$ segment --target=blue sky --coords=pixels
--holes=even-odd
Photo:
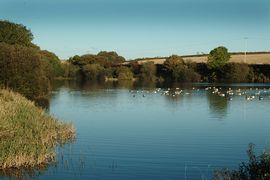
[[[38,44],[42,49],[46,49],[56,53],[60,58],[65,59],[76,54],[96,53],[102,50],[114,51],[128,59],[142,57],[165,56],[173,54],[186,55],[188,54],[207,53],[212,49],[221,45],[225,46],[231,51],[244,51],[245,47],[245,42],[244,37],[248,37],[247,42],[247,51],[270,51],[270,0],[0,0],[0,19],[8,20],[26,25],[34,33],[34,43]]]

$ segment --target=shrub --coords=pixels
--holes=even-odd
[[[248,65],[243,63],[229,63],[225,65],[223,69],[225,76],[224,74],[225,81],[230,82],[248,82],[248,74],[249,76],[250,69]]]
[[[119,68],[116,70],[117,79],[118,78],[120,80],[131,80],[133,79],[133,75],[132,71],[127,67],[123,66]]]
[[[83,65],[82,71],[85,79],[90,80],[97,80],[100,76],[104,69],[101,65],[97,64],[88,64],[84,66]]]
[[[47,77],[50,77],[50,79],[54,79],[52,78],[63,76],[64,72],[64,71],[61,65],[61,62],[57,56],[53,53],[46,50],[44,50],[40,51],[40,52],[42,60],[46,63],[48,67],[47,66],[48,70],[46,71],[47,73]]]
[[[66,61],[67,62],[63,62],[62,61],[61,66],[63,70],[63,74],[62,76],[66,78],[78,78],[80,73],[79,74],[80,69],[79,67],[72,64]]]
[[[33,98],[44,95],[47,93],[50,88],[50,85],[48,77],[46,77],[45,67],[44,63],[41,59],[41,54],[40,56],[39,50],[32,48],[27,47],[18,45],[9,45],[4,43],[0,43],[0,84],[2,83],[6,87],[11,88],[16,91],[21,93],[29,98]]]
[[[165,63],[164,61],[164,66],[168,73],[167,73],[174,81],[183,82],[196,82],[200,80],[200,76],[195,70],[196,66],[194,63],[188,62],[184,62],[184,60],[179,56],[173,55],[166,59]]]
[[[228,52],[227,48],[222,46],[216,48],[212,50],[211,50],[208,56],[208,62],[207,60],[208,66],[209,68],[215,70],[217,70],[221,68],[228,62],[230,58],[230,54]]]
[[[270,152],[264,151],[261,156],[256,157],[254,151],[254,145],[250,143],[247,152],[249,158],[249,162],[247,163],[243,163],[240,165],[238,170],[235,170],[231,171],[227,169],[223,169],[215,171],[214,178],[217,179],[255,179],[266,180],[270,179]]]
[[[24,26],[20,24],[13,23],[8,21],[0,21],[0,43],[6,43],[11,45],[15,45],[15,44],[24,46],[29,47],[35,47],[35,45],[31,42],[33,39],[33,35],[30,30],[29,30]]]
[[[146,62],[148,63],[143,63],[140,69],[140,78],[144,80],[155,81],[156,79],[156,65],[152,62]]]

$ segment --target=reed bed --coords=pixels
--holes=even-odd
[[[71,141],[75,138],[75,130],[72,124],[63,123],[45,113],[41,108],[35,106],[34,103],[17,93],[15,93],[9,90],[0,90],[0,169],[13,168],[28,168],[45,165],[55,160],[55,145],[65,143]]]

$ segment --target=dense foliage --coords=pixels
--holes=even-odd
[[[122,56],[120,56],[115,52],[110,52],[102,51],[97,54],[98,55],[88,54],[80,56],[76,55],[68,60],[74,65],[83,66],[89,64],[98,64],[104,67],[104,68],[108,68],[122,63],[126,61],[125,60]]]
[[[82,65],[82,70],[84,78],[88,80],[93,80],[100,79],[104,70],[104,67],[99,64],[87,64],[83,66]]]
[[[166,59],[166,60],[164,63],[165,70],[167,71],[167,76],[175,81],[182,82],[196,82],[200,81],[200,75],[195,71],[196,65],[193,63],[189,62],[185,62],[182,58],[182,57],[175,55],[173,55]]]
[[[40,50],[40,48],[32,43],[33,35],[29,29],[22,25],[6,21],[0,21],[0,86],[11,88],[27,96],[38,97],[46,94],[50,88],[50,82],[56,78],[70,78],[88,80],[133,80],[134,78],[153,82],[162,80],[181,82],[248,82],[265,83],[270,82],[270,65],[250,65],[238,63],[229,63],[230,55],[227,48],[220,46],[210,51],[207,64],[201,63],[193,63],[183,59],[181,56],[173,55],[167,58],[164,64],[157,65],[150,61],[144,63],[140,63],[136,60],[129,63],[115,52],[110,52],[102,51],[97,54],[87,54],[80,56],[76,55],[72,57],[67,61],[60,61],[58,57],[53,53],[46,50]]]
[[[143,64],[142,65],[140,69],[140,78],[143,80],[151,81],[155,81],[156,80],[156,76],[157,70],[156,65],[152,62],[148,62]]]
[[[123,66],[119,68],[118,67],[116,71],[117,77],[119,80],[131,80],[133,79],[133,75],[132,71],[127,67]]]
[[[35,97],[46,94],[49,89],[49,81],[44,68],[46,63],[41,60],[41,56],[38,50],[31,48],[26,47],[19,45],[9,45],[4,43],[0,43],[0,83],[6,87],[10,88],[27,96],[28,97]]]
[[[48,70],[46,71],[48,76],[51,79],[55,78],[53,77],[58,77],[63,76],[64,71],[62,66],[61,63],[60,59],[53,53],[46,50],[42,50],[41,52],[40,50],[41,58],[47,65]]]
[[[0,21],[0,86],[3,86],[7,88],[10,88],[30,98],[35,98],[46,95],[50,88],[50,83],[55,77],[64,76],[64,70],[58,57],[54,54],[48,51],[44,50],[40,50],[38,46],[34,45],[31,41],[33,40],[33,36],[30,30],[28,30],[25,26],[18,24],[13,23],[6,21]]]
[[[131,70],[127,67],[121,65],[126,60],[121,56],[120,56],[115,52],[110,52],[102,51],[97,54],[98,55],[88,54],[80,56],[77,55],[69,59],[69,63],[70,63],[78,68],[77,75],[78,77],[82,77],[85,80],[97,80],[110,78],[127,79],[133,79],[133,74]]]
[[[209,62],[207,64],[201,63],[197,63],[185,60],[180,56],[176,55],[172,55],[165,60],[164,64],[155,65],[150,59],[149,62],[139,63],[138,61],[134,61],[127,63],[119,56],[114,52],[102,52],[96,55],[89,55],[75,56],[69,59],[69,65],[71,65],[76,72],[70,74],[81,77],[85,80],[119,79],[117,80],[126,79],[131,79],[136,78],[145,81],[164,81],[162,80],[178,82],[235,82],[239,83],[243,82],[258,83],[263,83],[270,82],[270,65],[250,65],[242,63],[233,63],[227,62],[230,55],[228,53],[226,48],[222,47],[218,47],[211,51],[210,56],[215,57],[217,62],[213,61],[214,65]],[[119,75],[119,69],[125,69],[125,76],[122,72],[120,77]]]
[[[257,158],[254,152],[254,145],[250,144],[248,149],[247,152],[249,158],[249,162],[245,163],[243,163],[240,165],[238,170],[235,170],[231,171],[227,169],[217,170],[215,173],[215,179],[243,179],[262,180],[266,180],[270,179],[270,152],[265,151],[259,156]]]
[[[32,43],[33,37],[33,35],[30,30],[29,30],[24,26],[20,24],[16,24],[8,21],[0,21],[0,43],[6,43],[12,45],[18,44],[24,46],[30,47],[31,46],[36,46]]]
[[[241,63],[227,63],[223,68],[224,75],[224,79],[223,81],[239,83],[242,82],[248,82],[250,81],[249,76],[250,71],[251,71],[249,66],[247,64]]]
[[[211,50],[208,56],[208,62],[207,62],[210,69],[212,69],[216,70],[221,68],[228,62],[230,58],[230,54],[228,52],[227,48],[222,46],[216,48],[212,50]]]

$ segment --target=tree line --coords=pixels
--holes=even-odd
[[[159,64],[157,65],[150,61],[141,64],[137,61],[133,61],[125,64],[125,59],[114,52],[102,52],[95,55],[91,55],[75,56],[69,59],[68,62],[77,68],[77,77],[80,77],[85,80],[91,80],[104,79],[108,78],[122,80],[130,80],[135,78],[139,80],[156,81],[188,82],[214,82],[237,83],[266,83],[270,82],[270,65],[249,65],[245,63],[233,63],[229,62],[231,56],[226,47],[220,46],[210,51],[207,63],[196,63],[188,60],[184,60],[181,56],[173,55],[167,58],[163,64]]]
[[[34,98],[46,95],[51,88],[51,82],[56,78],[69,78],[86,81],[99,80],[138,80],[156,82],[170,81],[177,82],[234,82],[265,83],[270,82],[270,65],[250,65],[242,63],[230,63],[230,54],[226,47],[221,46],[214,49],[208,54],[208,63],[195,63],[184,59],[180,56],[174,55],[167,57],[165,63],[157,65],[152,62],[140,64],[137,60],[127,63],[126,59],[115,52],[110,52],[102,51],[97,54],[76,55],[65,61],[61,61],[54,53],[46,50],[41,50],[40,47],[32,42],[34,38],[32,32],[23,25],[14,23],[7,21],[0,21],[0,86],[12,89],[30,98]]]
[[[61,62],[57,56],[53,53],[45,50],[41,50],[38,46],[32,43],[33,35],[31,31],[24,26],[20,24],[16,24],[8,21],[0,21],[0,86],[4,86],[6,88],[10,88],[15,91],[19,92],[29,98],[37,98],[42,96],[46,94],[50,89],[50,82],[56,77],[62,75],[64,71],[61,65]]]

